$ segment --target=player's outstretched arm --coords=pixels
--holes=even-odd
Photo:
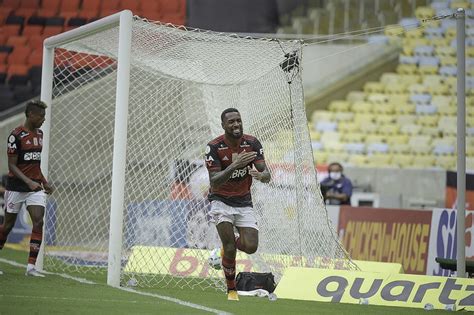
[[[264,183],[268,183],[271,179],[271,175],[264,161],[258,163],[257,164],[256,162],[255,167],[257,169],[249,168],[249,174],[254,178]]]
[[[225,169],[221,171],[217,172],[209,172],[210,180],[210,185],[215,188],[218,187],[228,181],[234,171],[238,169],[246,167],[250,163],[254,160],[256,156],[256,152],[242,152],[236,156],[231,165],[230,165]]]

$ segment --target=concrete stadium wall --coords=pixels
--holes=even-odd
[[[356,189],[354,190],[365,190],[379,194],[380,200],[379,207],[392,208],[409,208],[418,209],[440,207],[444,207],[445,203],[446,187],[446,170],[401,169],[387,168],[362,168],[348,167],[343,170],[347,177],[351,179]]]

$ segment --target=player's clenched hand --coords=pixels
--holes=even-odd
[[[246,166],[250,163],[254,161],[257,153],[255,151],[247,152],[243,151],[237,155],[232,164],[234,164],[235,168],[241,168]]]
[[[28,186],[30,190],[35,191],[39,191],[43,189],[41,185],[41,184],[38,183],[34,181],[30,181],[29,183],[28,181]]]
[[[53,188],[50,184],[44,184],[43,186],[45,193],[50,194],[52,194],[54,190],[54,186]]]

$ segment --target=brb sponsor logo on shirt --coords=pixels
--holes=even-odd
[[[26,154],[25,152],[23,157],[25,161],[40,161],[41,159],[41,152],[27,152]]]

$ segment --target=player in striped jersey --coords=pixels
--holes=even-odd
[[[5,219],[3,224],[0,228],[0,249],[2,249],[6,241],[9,234],[13,227],[17,216],[22,207],[25,206],[30,215],[33,226],[30,241],[30,249],[26,274],[28,276],[45,277],[35,269],[35,265],[38,253],[41,245],[43,232],[43,220],[46,203],[46,194],[51,194],[53,189],[41,172],[40,166],[43,141],[43,132],[39,129],[45,120],[45,114],[46,104],[40,101],[30,101],[27,105],[25,111],[26,119],[25,124],[14,129],[9,136],[7,140],[7,151],[9,171],[5,193]]]
[[[208,198],[211,203],[211,209],[210,213],[216,225],[218,233],[223,245],[222,265],[227,282],[228,300],[238,300],[235,281],[235,268],[236,248],[252,255],[257,250],[258,244],[258,229],[257,222],[253,207],[250,189],[253,178],[267,184],[272,179],[265,163],[262,145],[257,138],[243,133],[243,126],[240,113],[234,108],[228,108],[221,113],[221,124],[225,133],[211,141],[207,146],[205,158],[210,180],[210,189]],[[234,226],[239,230],[239,238],[234,236]]]

